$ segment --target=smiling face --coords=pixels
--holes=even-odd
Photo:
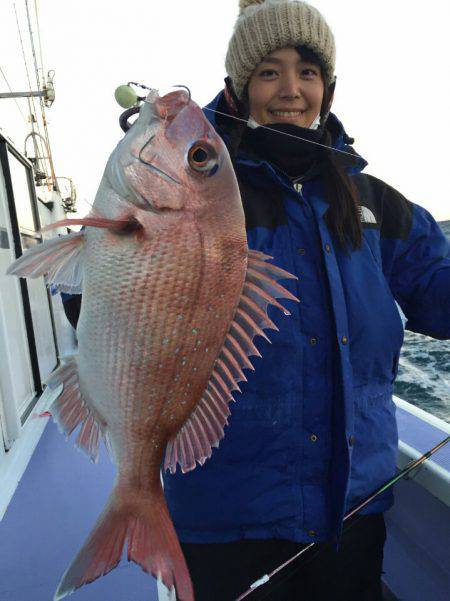
[[[288,123],[305,128],[309,128],[320,112],[324,91],[324,84],[320,67],[310,62],[304,61],[294,48],[284,48],[270,53],[256,68],[249,79],[248,91],[250,111],[251,116],[261,125],[272,123]]]

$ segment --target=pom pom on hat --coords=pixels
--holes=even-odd
[[[300,0],[239,0],[240,12],[228,48],[225,64],[226,70],[231,79],[236,96],[241,99],[244,88],[253,71],[265,56],[276,50],[286,47],[306,46],[316,54],[321,61],[325,85],[331,84],[334,79],[335,59],[335,48],[334,37],[327,23],[319,11],[307,3]]]

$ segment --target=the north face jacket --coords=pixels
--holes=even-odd
[[[164,475],[165,493],[179,538],[185,542],[222,542],[245,538],[285,538],[300,542],[336,539],[345,511],[378,487],[394,474],[397,449],[397,432],[392,392],[403,336],[403,326],[396,300],[406,316],[408,329],[441,339],[450,338],[450,251],[448,241],[428,211],[407,201],[401,194],[382,181],[360,172],[367,165],[361,157],[351,172],[360,193],[364,239],[361,249],[347,253],[334,243],[324,217],[329,207],[319,175],[295,187],[288,177],[266,161],[253,159],[238,151],[235,164],[245,210],[249,247],[273,256],[275,264],[298,276],[298,281],[282,281],[299,299],[301,303],[285,302],[292,315],[286,318],[275,309],[270,313],[280,332],[270,332],[271,345],[259,337],[257,344],[263,358],[255,360],[255,372],[247,372],[242,394],[237,394],[225,437],[206,464],[186,474]],[[393,503],[390,491],[372,502],[367,513],[383,512]],[[348,151],[342,126],[333,114],[330,118],[337,132],[333,146]],[[211,111],[204,112],[225,140],[228,135],[225,119],[219,124]],[[208,107],[227,111],[222,93]]]

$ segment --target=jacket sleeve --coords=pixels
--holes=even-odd
[[[439,339],[450,339],[450,244],[442,230],[427,210],[408,201],[398,192],[385,184],[384,196],[382,205],[381,246],[383,269],[392,292],[407,317],[407,329]]]

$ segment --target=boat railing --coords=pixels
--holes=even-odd
[[[418,458],[441,440],[450,435],[450,424],[426,411],[398,397],[393,397],[397,407],[397,420],[399,431],[399,449],[397,463],[399,470],[412,460]],[[450,445],[445,447],[430,460],[426,461],[413,475],[414,481],[428,490],[431,494],[450,507]]]

